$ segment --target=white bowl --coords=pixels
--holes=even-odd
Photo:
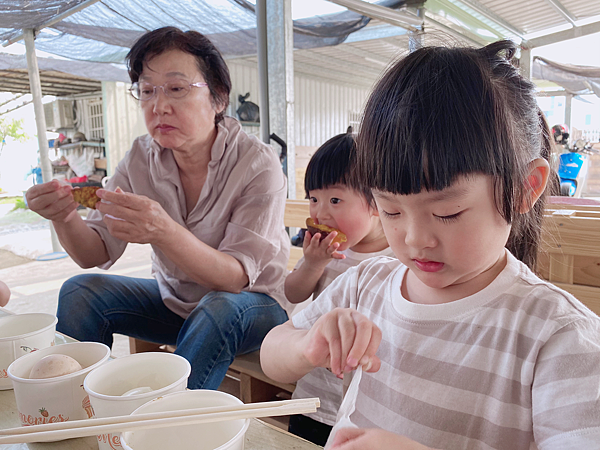
[[[57,318],[53,315],[41,313],[31,313],[29,314],[17,314],[0,317],[0,390],[12,389],[12,385],[11,381],[8,377],[8,367],[17,359],[32,352],[49,347],[54,345],[54,341]]]
[[[125,432],[121,436],[121,445],[126,450],[169,450],[175,448],[179,450],[243,450],[244,446],[245,435],[250,423],[250,419],[239,419],[211,423],[166,427]],[[171,394],[153,400],[137,408],[131,415],[177,410],[221,406],[238,406],[244,404],[237,398],[224,392],[211,390],[188,390],[188,391]]]
[[[110,348],[101,343],[89,342],[76,342],[55,346],[40,350],[24,356],[13,362],[8,369],[8,374],[13,383],[16,402],[22,426],[86,419],[92,417],[92,412],[88,396],[83,388],[83,381],[87,374],[107,361],[110,356]],[[76,360],[82,366],[81,370],[68,374],[52,378],[30,379],[29,375],[33,367],[41,358],[52,354],[61,354],[69,356]]]
[[[176,354],[147,352],[129,355],[113,360],[91,372],[84,381],[84,387],[89,395],[95,418],[99,418],[123,415],[127,415],[145,403],[162,395],[185,390],[187,385],[187,380],[191,371],[191,365],[186,359]],[[121,449],[119,434],[106,434],[97,436],[100,450],[116,450]],[[150,388],[150,392],[144,389],[139,393],[123,396],[123,395],[139,388]]]

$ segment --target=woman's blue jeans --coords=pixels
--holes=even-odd
[[[209,293],[203,297],[187,319],[182,318],[167,308],[162,301],[156,280],[97,274],[77,275],[66,281],[61,288],[59,296],[57,330],[78,340],[101,342],[112,347],[113,332],[152,342],[177,346],[176,353],[184,357],[191,363],[192,369],[187,386],[192,389],[217,389],[224,378],[227,370],[235,356],[258,350],[265,336],[271,329],[287,320],[287,314],[277,302],[266,294],[247,292],[237,294],[215,291]]]

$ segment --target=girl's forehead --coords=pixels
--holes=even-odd
[[[392,202],[417,200],[421,202],[432,203],[460,200],[471,196],[478,195],[488,188],[492,184],[492,180],[490,176],[481,174],[472,174],[467,177],[462,175],[449,186],[441,190],[433,190],[429,191],[424,189],[420,192],[416,194],[400,194],[374,189],[372,192],[375,199],[379,200]]]

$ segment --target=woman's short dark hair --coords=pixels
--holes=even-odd
[[[305,173],[304,184],[306,194],[306,198],[309,198],[309,191],[319,189],[326,189],[337,185],[341,185],[352,189],[363,195],[370,205],[374,204],[370,188],[366,188],[358,183],[354,173],[354,168],[356,161],[356,143],[355,136],[350,132],[345,133],[334,136],[319,147],[310,160]]]
[[[536,101],[534,84],[521,76],[511,62],[517,47],[511,41],[500,41],[479,49],[467,48],[425,47],[415,51],[393,65],[381,78],[368,99],[358,140],[358,175],[360,182],[371,188],[397,194],[415,194],[423,190],[434,191],[448,187],[460,176],[472,174],[492,175],[495,185],[495,200],[499,212],[512,228],[506,247],[517,257],[533,269],[536,263],[544,201],[543,195],[529,213],[523,214],[519,210],[524,201],[529,163],[539,157],[549,159],[552,147],[548,125]]]
[[[198,67],[208,85],[214,104],[221,110],[214,119],[216,124],[223,118],[225,110],[229,103],[229,96],[231,89],[231,81],[228,67],[219,51],[207,37],[195,31],[183,31],[175,27],[164,27],[146,33],[136,41],[126,57],[129,75],[132,83],[138,81],[143,69],[144,64],[156,56],[170,50],[179,50],[192,55],[196,57]]]

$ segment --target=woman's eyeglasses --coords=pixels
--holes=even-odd
[[[146,101],[152,99],[156,94],[158,88],[161,88],[166,96],[170,98],[179,99],[183,98],[188,95],[192,87],[203,87],[209,85],[206,83],[192,83],[192,84],[182,81],[174,81],[172,82],[168,82],[161,86],[155,86],[151,84],[134,82],[129,90],[132,96],[136,99],[142,101]]]

